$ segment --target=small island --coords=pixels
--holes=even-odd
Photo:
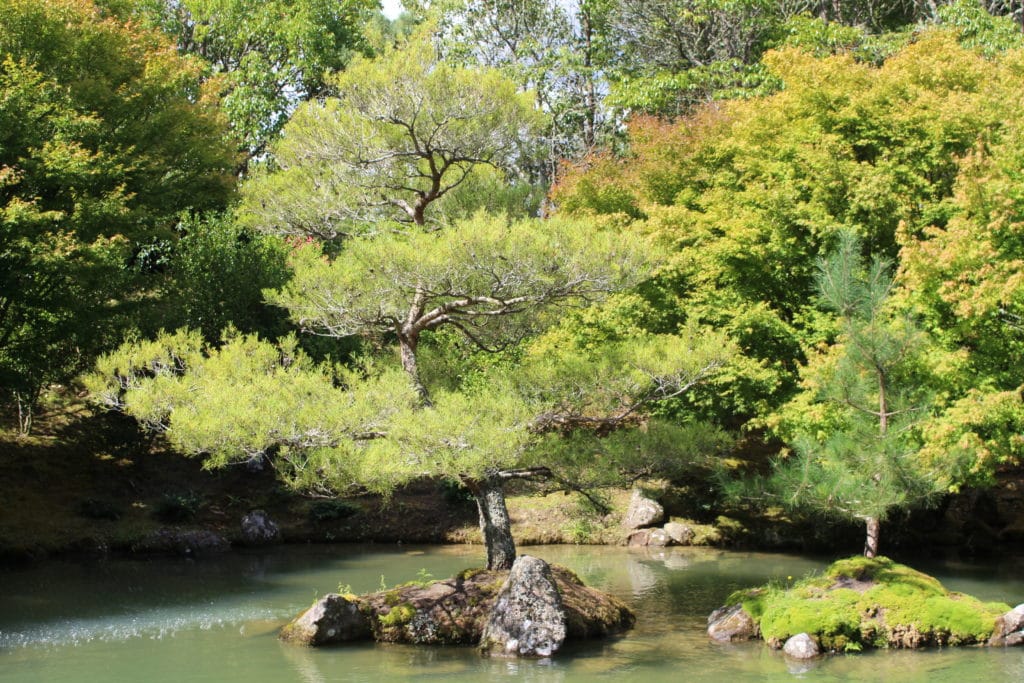
[[[985,603],[973,597],[948,590],[935,578],[884,557],[855,557],[836,561],[824,573],[803,579],[789,586],[770,585],[732,593],[727,604],[709,617],[708,633],[713,640],[724,642],[761,638],[771,646],[797,658],[810,658],[822,652],[856,652],[873,648],[915,649],[925,647],[985,644],[1006,645],[1020,643],[1022,609],[995,602]]]
[[[316,646],[372,639],[381,642],[433,645],[479,645],[484,654],[546,657],[555,653],[565,641],[604,637],[627,631],[635,624],[635,616],[624,603],[605,593],[589,588],[570,570],[525,554],[517,558],[510,571],[468,569],[447,580],[415,581],[364,596],[332,594],[322,597],[280,631],[281,640],[301,645]]]

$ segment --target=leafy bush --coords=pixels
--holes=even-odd
[[[160,521],[168,523],[180,523],[194,520],[203,506],[202,498],[193,492],[165,494],[155,505],[153,511],[153,516]]]
[[[356,505],[344,500],[324,500],[316,502],[310,506],[309,515],[310,520],[314,522],[320,522],[344,519],[352,516],[358,513],[361,509]]]

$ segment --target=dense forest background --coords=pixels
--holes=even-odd
[[[1013,1],[471,0],[408,1],[403,15],[388,20],[372,0],[11,0],[0,9],[0,394],[10,448],[30,442],[37,417],[76,410],[85,401],[134,416],[181,452],[203,455],[212,466],[272,460],[281,476],[298,489],[324,496],[357,486],[383,492],[428,474],[468,486],[480,503],[495,478],[540,478],[577,491],[659,477],[685,483],[715,505],[833,515],[872,527],[899,510],[925,505],[966,487],[984,488],[1022,461],[1024,311],[1024,5]]]

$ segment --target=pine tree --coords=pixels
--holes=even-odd
[[[809,364],[804,374],[805,393],[786,408],[815,414],[793,438],[794,456],[778,462],[771,476],[762,482],[763,492],[790,508],[810,510],[864,522],[866,531],[864,556],[873,557],[878,553],[881,522],[893,511],[925,503],[948,488],[952,471],[941,471],[920,461],[916,426],[926,417],[934,399],[928,390],[924,356],[929,340],[912,320],[892,310],[889,302],[894,282],[888,262],[875,257],[866,269],[861,263],[859,239],[844,232],[833,255],[819,264],[818,289],[822,306],[837,313],[839,334],[835,344]]]

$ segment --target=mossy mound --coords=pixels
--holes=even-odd
[[[834,651],[856,651],[868,648],[912,648],[983,643],[992,635],[997,619],[1010,609],[1003,603],[984,603],[972,597],[947,590],[934,578],[884,557],[874,558],[855,557],[836,562],[821,575],[807,578],[786,589],[773,585],[735,593],[730,597],[729,604],[742,604],[758,626],[762,637],[773,647],[780,647],[790,636],[805,632],[815,637],[823,649]]]

